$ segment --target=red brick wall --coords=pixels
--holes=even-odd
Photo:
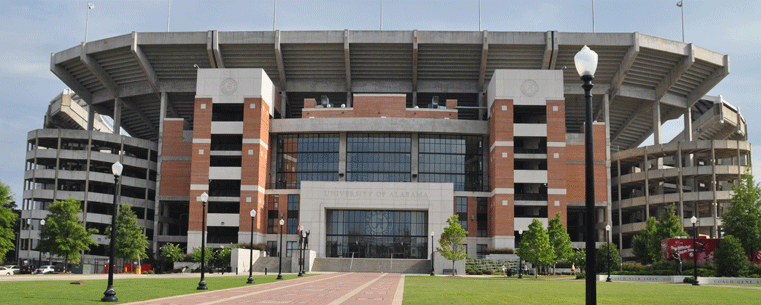
[[[164,196],[189,196],[191,169],[191,161],[181,161],[163,160],[161,169],[162,173],[162,179],[160,187],[160,194]],[[167,156],[176,157],[180,156],[191,157],[192,143],[182,141],[183,127],[184,121],[178,120],[164,120],[164,130],[162,148],[162,156]]]
[[[192,147],[191,156],[192,156],[190,182],[191,184],[208,185],[209,176],[210,150],[210,143],[192,143]],[[194,115],[193,139],[210,139],[211,134],[212,98],[195,98]],[[190,190],[189,217],[188,231],[200,231],[202,227],[202,203],[195,199],[206,191],[200,190]],[[198,153],[203,149],[203,154]]]
[[[565,147],[552,147],[548,144],[547,151],[547,159],[548,189],[567,189],[566,178],[567,169],[566,164],[566,151]],[[566,143],[565,115],[565,104],[563,100],[548,100],[546,109],[547,117],[547,142]],[[562,224],[567,227],[567,204],[566,195],[554,195],[550,194],[548,197],[548,218],[554,217],[557,213],[561,213]],[[559,201],[559,206],[555,206],[555,201]],[[558,154],[558,158],[555,158],[555,154]]]
[[[582,163],[585,161],[584,144],[579,145],[568,145],[566,148],[567,160],[574,161],[580,164],[566,164],[567,200],[572,201],[585,201],[585,165]],[[606,158],[605,135],[605,124],[595,124],[593,127],[593,136],[594,148],[593,158],[595,162],[600,164],[594,164],[594,169],[595,201],[607,201],[607,177],[606,168],[604,163]]]
[[[490,199],[489,222],[489,236],[512,236],[514,231],[514,195],[510,194],[496,194]],[[489,176],[492,190],[499,188],[503,189],[514,188],[514,162],[513,147],[505,146],[496,146],[490,151]],[[489,123],[490,129],[490,148],[497,141],[513,141],[513,100],[495,100],[490,109],[491,114]],[[507,205],[502,204],[503,199],[508,201]],[[506,153],[506,157],[503,157],[503,153]]]
[[[269,107],[261,98],[244,98],[243,140],[258,139],[264,144],[256,143],[242,143],[242,151],[241,186],[259,186],[262,190],[267,188],[269,146],[270,142],[269,131],[270,122]],[[264,194],[256,190],[242,190],[240,201],[239,230],[242,232],[248,232],[251,228],[250,210],[255,209],[257,210],[258,219],[263,219],[265,215],[265,207]],[[261,222],[257,222],[254,227],[257,232],[266,233],[266,226]],[[252,202],[247,202],[250,196]],[[250,150],[253,154],[248,154]]]

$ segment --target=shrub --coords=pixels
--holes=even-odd
[[[493,273],[493,271],[491,270],[483,270],[482,274],[483,273],[485,275],[492,275]]]
[[[739,240],[733,236],[727,234],[721,241],[718,248],[714,251],[715,259],[716,269],[719,276],[726,276],[737,277],[746,275],[748,270],[748,262],[741,244]]]
[[[685,278],[684,278],[683,282],[686,283],[694,283],[694,278],[692,277],[687,277]]]
[[[486,254],[513,254],[515,253],[514,249],[508,248],[486,248],[485,251]]]
[[[145,274],[154,274],[156,273],[152,270],[149,270],[141,273]]]
[[[620,265],[621,260],[619,254],[617,247],[614,244],[606,243],[602,245],[597,250],[595,268],[598,273],[605,272],[606,273],[609,267],[611,271],[618,270]]]
[[[558,261],[555,265],[556,268],[571,268],[572,264],[569,260],[565,259]]]
[[[622,271],[636,272],[640,272],[646,270],[645,266],[637,262],[626,262],[622,264]]]
[[[585,279],[585,273],[577,273],[576,275],[576,279]]]

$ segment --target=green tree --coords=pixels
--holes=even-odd
[[[146,250],[148,243],[147,238],[143,232],[143,228],[137,225],[137,217],[129,204],[122,204],[119,211],[116,221],[116,230],[115,251],[114,255],[118,258],[129,260],[140,260],[146,257]],[[106,229],[106,235],[111,236],[110,227]]]
[[[16,210],[16,205],[13,199],[13,194],[9,186],[0,181],[0,262],[2,262],[8,253],[16,251],[15,247],[16,233],[18,233],[20,211]]]
[[[204,257],[205,267],[208,268],[208,262],[214,258],[214,253],[212,248],[210,247],[206,247],[204,251]],[[200,263],[201,261],[201,247],[197,247],[193,249],[193,253],[191,255],[193,262]]]
[[[599,274],[607,273],[609,266],[611,271],[616,271],[620,269],[621,260],[616,244],[607,243],[603,243],[597,251],[596,257],[595,268]]]
[[[185,256],[183,249],[179,245],[168,243],[161,247],[162,255],[164,255],[168,261],[172,263],[183,260]],[[200,258],[200,252],[199,255]]]
[[[553,263],[553,272],[554,274],[555,264],[562,259],[568,259],[573,251],[570,238],[566,230],[562,225],[561,214],[557,213],[555,217],[549,220],[548,231],[549,240],[555,255]]]
[[[64,265],[68,267],[68,262],[78,263],[80,258],[80,252],[84,250],[89,250],[90,246],[97,246],[97,243],[90,236],[99,232],[97,229],[92,229],[86,230],[77,214],[82,212],[79,201],[74,198],[70,198],[62,201],[58,201],[49,207],[45,228],[41,233],[40,250],[64,257]]]
[[[574,249],[570,255],[568,259],[568,260],[574,264],[576,268],[578,268],[584,272],[585,272],[586,260],[586,255],[585,250],[584,248],[580,248],[578,249]]]
[[[714,251],[716,271],[719,276],[724,276],[737,277],[746,275],[749,263],[744,253],[744,250],[739,239],[731,235],[725,235],[719,244],[719,247]]]
[[[733,186],[733,194],[729,210],[722,215],[723,224],[723,228],[726,235],[731,235],[740,241],[746,256],[753,257],[754,252],[761,248],[761,187],[755,183],[752,175],[744,174],[737,188]]]
[[[650,251],[650,242],[655,234],[657,220],[653,217],[649,217],[646,221],[645,229],[641,230],[639,234],[635,236],[632,242],[633,249],[633,253],[635,256],[637,261],[643,264],[649,264],[658,259],[656,258],[654,259]]]
[[[449,217],[447,221],[448,225],[444,230],[444,231],[441,235],[439,242],[441,247],[436,249],[441,253],[441,255],[445,258],[452,261],[453,266],[452,271],[453,277],[455,270],[454,265],[457,260],[462,260],[468,257],[466,250],[463,246],[466,241],[466,237],[469,231],[464,230],[458,222],[459,221],[457,213]]]
[[[223,247],[217,251],[215,257],[219,265],[219,266],[227,268],[226,267],[231,264],[231,259],[232,247]]]
[[[525,232],[521,239],[520,247],[517,252],[518,256],[524,260],[532,264],[536,269],[535,277],[537,275],[539,266],[547,266],[553,263],[555,259],[555,254],[554,250],[550,244],[549,236],[542,223],[535,218],[529,226],[529,230]]]

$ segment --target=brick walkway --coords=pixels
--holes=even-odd
[[[370,304],[384,305],[389,304],[402,305],[404,278],[401,274],[375,273],[332,273],[289,280],[200,293],[170,297],[139,302],[130,304],[332,304]]]

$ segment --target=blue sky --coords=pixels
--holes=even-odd
[[[49,101],[67,87],[49,71],[50,54],[70,48],[84,41],[87,1],[75,0],[22,1],[0,0],[0,83],[0,181],[11,186],[18,203],[22,198],[26,133],[40,127]],[[750,143],[756,143],[760,137],[754,119],[761,119],[758,103],[761,90],[761,1],[750,0],[722,1],[684,0],[685,40],[712,51],[730,55],[730,74],[708,94],[723,96],[728,102],[739,107],[749,124]],[[481,0],[481,29],[493,31],[533,31],[592,32],[592,0],[538,1],[498,0]],[[171,4],[170,31],[252,31],[273,30],[273,0],[225,1],[197,0],[173,0]],[[380,30],[381,0],[278,0],[276,25],[279,30]],[[594,4],[595,28],[597,32],[636,32],[679,41],[681,37],[681,11],[676,5],[677,0],[596,0]],[[383,30],[440,30],[479,31],[479,0],[383,0]],[[89,14],[88,40],[92,41],[133,32],[162,32],[167,30],[168,0],[89,0],[96,6]],[[681,120],[675,120],[663,126],[664,138],[669,138],[681,130]],[[761,158],[755,157],[754,163],[761,164]]]

